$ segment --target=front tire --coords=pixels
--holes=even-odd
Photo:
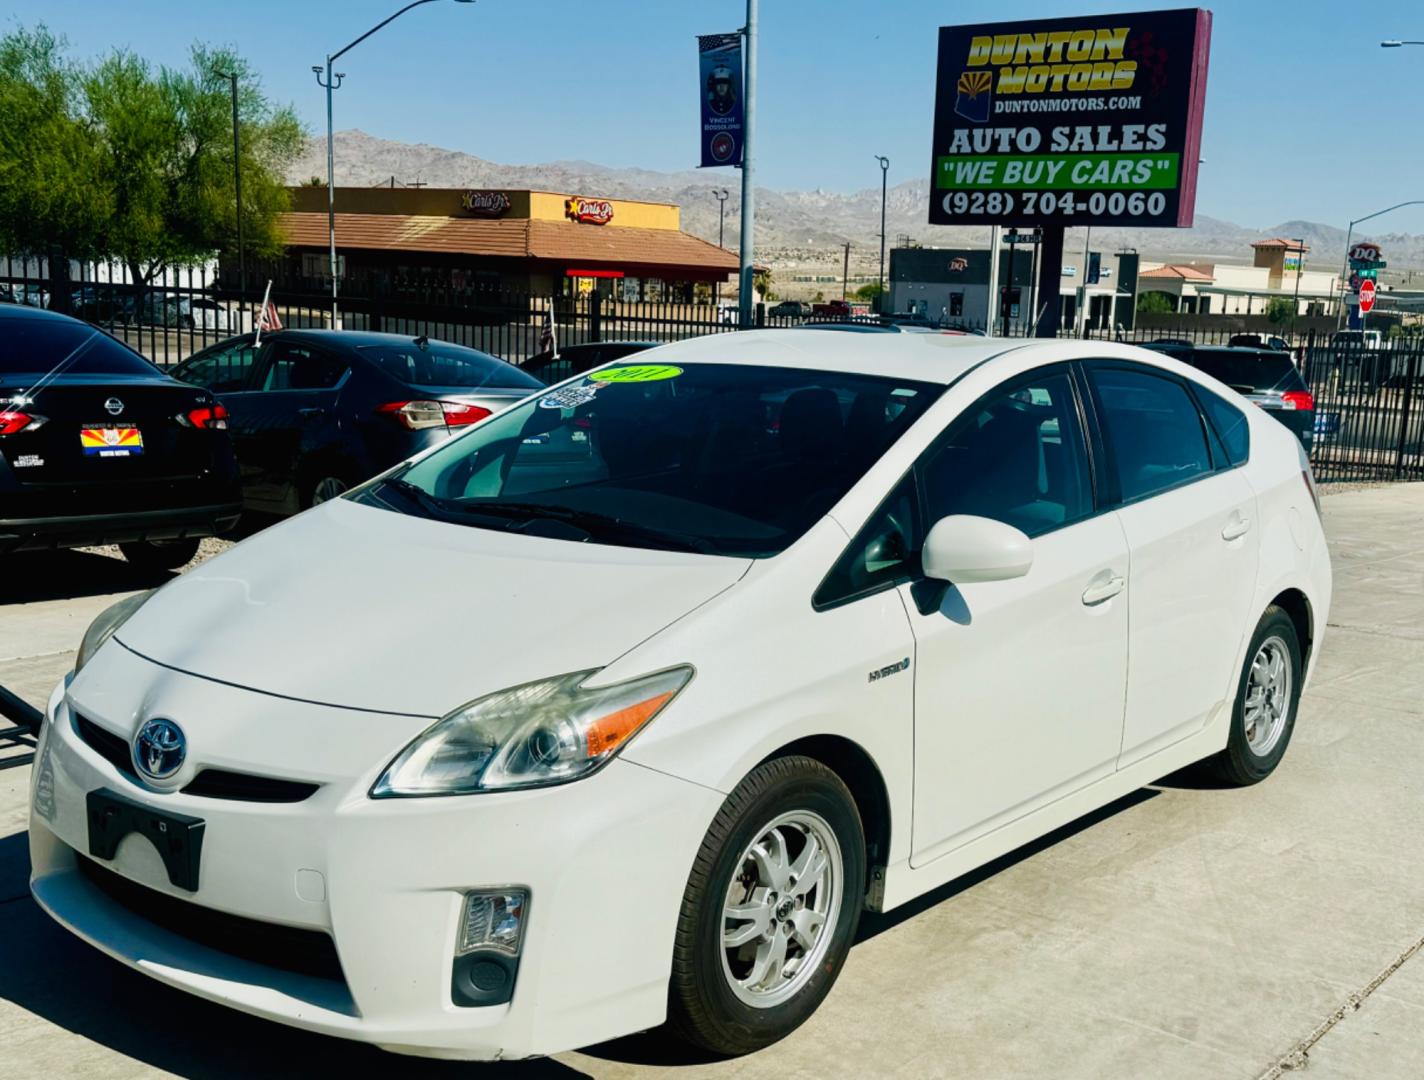
[[[200,539],[183,539],[170,541],[149,541],[119,544],[120,551],[128,562],[138,568],[151,571],[179,569],[192,560],[199,550]]]
[[[1232,786],[1246,786],[1260,782],[1272,773],[1285,754],[1293,732],[1303,680],[1303,665],[1299,640],[1294,623],[1284,610],[1273,605],[1265,611],[1249,644],[1234,703],[1227,748],[1206,762],[1217,778]]]
[[[832,987],[848,954],[862,911],[866,877],[863,827],[853,797],[839,777],[821,762],[800,755],[768,761],[753,771],[725,800],[698,851],[684,896],[675,942],[669,1013],[672,1028],[687,1041],[718,1054],[735,1055],[752,1052],[784,1038],[811,1015]]]

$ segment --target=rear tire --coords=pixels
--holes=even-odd
[[[344,476],[322,473],[309,482],[303,494],[302,502],[303,510],[338,497],[354,486]]]
[[[127,561],[138,568],[146,570],[176,570],[190,562],[198,552],[200,544],[199,538],[167,541],[149,541],[119,544],[119,548]]]
[[[806,756],[775,759],[756,768],[726,799],[710,827],[695,860],[684,896],[675,941],[669,1008],[670,1026],[685,1040],[718,1054],[735,1055],[753,1052],[787,1036],[815,1011],[837,978],[855,936],[864,900],[866,872],[864,830],[853,798],[843,781],[822,763]]]
[[[1303,666],[1299,641],[1294,623],[1284,610],[1274,605],[1265,611],[1252,637],[1238,683],[1227,747],[1204,763],[1216,778],[1232,786],[1247,786],[1260,782],[1272,773],[1286,753],[1293,732],[1303,680]]]

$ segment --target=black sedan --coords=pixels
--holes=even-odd
[[[251,333],[230,339],[194,355],[173,370],[176,378],[211,391],[226,409],[241,474],[244,506],[257,511],[289,514],[333,497],[543,387],[541,381],[496,357],[469,348],[429,339],[367,332],[294,329],[264,334],[256,348]]]
[[[1296,435],[1307,452],[1311,449],[1314,435],[1315,407],[1313,395],[1288,352],[1256,348],[1159,344],[1155,343],[1147,347],[1167,354],[1205,372],[1243,395],[1246,399],[1269,413]]]
[[[521,369],[549,385],[586,372],[602,365],[657,346],[660,342],[644,341],[607,341],[576,344],[561,348],[557,355],[549,351],[541,352],[530,357],[521,365]]]
[[[83,322],[36,307],[0,307],[0,554],[17,550],[117,543],[130,561],[148,568],[175,568],[193,558],[200,539],[231,528],[240,513],[238,475],[222,407],[210,393],[170,378],[124,344]]]

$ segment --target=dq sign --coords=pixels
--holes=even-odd
[[[605,224],[612,220],[614,213],[611,203],[607,200],[597,200],[578,197],[570,197],[566,201],[565,214],[571,220],[586,223]]]

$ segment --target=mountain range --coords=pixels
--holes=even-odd
[[[452,149],[381,139],[355,129],[335,135],[335,178],[338,186],[422,185],[446,188],[486,187],[524,188],[675,203],[681,207],[684,230],[718,243],[719,213],[715,189],[727,189],[724,243],[735,250],[740,226],[740,176],[735,170],[663,172],[567,160],[528,165],[505,165]],[[781,191],[757,187],[757,259],[773,263],[840,262],[842,244],[850,241],[857,266],[879,257],[880,190],[872,188],[846,193],[825,190]],[[1250,263],[1252,241],[1273,237],[1303,239],[1311,248],[1307,265],[1331,270],[1344,258],[1345,230],[1334,225],[1293,220],[1258,229],[1199,214],[1191,229],[1094,229],[1093,248],[1107,252],[1135,248],[1149,260]],[[948,227],[927,225],[928,181],[916,180],[890,187],[886,193],[886,235],[891,246],[902,237],[930,247],[987,247],[988,227]],[[1424,266],[1424,236],[1399,233],[1356,235],[1379,243],[1392,269]],[[288,172],[291,184],[325,177],[325,139],[313,137]],[[1068,231],[1067,250],[1081,250],[1084,241],[1081,229]]]

